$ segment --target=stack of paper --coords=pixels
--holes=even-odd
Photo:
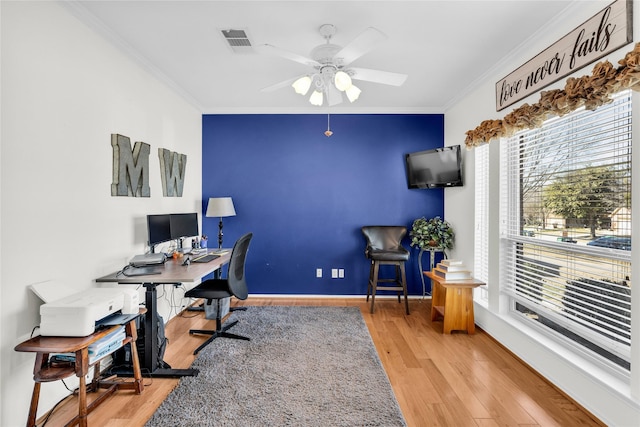
[[[91,364],[121,347],[122,343],[126,336],[125,331],[125,327],[121,325],[121,327],[95,342],[88,347],[89,359],[89,363]]]
[[[446,280],[465,280],[472,279],[472,274],[463,263],[459,260],[454,260],[446,259],[439,263],[438,263],[434,269],[433,273],[438,277],[442,278]]]

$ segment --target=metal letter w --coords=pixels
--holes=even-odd
[[[158,151],[160,162],[161,178],[163,190],[163,195],[166,197],[182,197],[185,173],[186,169],[187,155],[176,153],[159,147]]]

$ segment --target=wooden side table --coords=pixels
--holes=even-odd
[[[90,412],[118,389],[133,389],[136,394],[140,394],[144,389],[136,346],[137,334],[135,318],[125,325],[125,338],[121,345],[131,343],[131,350],[134,380],[130,382],[114,382],[100,379],[100,360],[90,365],[88,346],[118,329],[121,326],[114,326],[100,330],[86,337],[68,337],[38,336],[30,339],[16,346],[15,350],[21,352],[35,352],[36,356],[34,368],[34,386],[27,423],[27,427],[35,427],[41,383],[64,379],[74,374],[79,378],[78,409],[78,415],[66,425],[73,425],[78,424],[83,427],[87,426],[87,417]],[[75,353],[75,363],[56,365],[50,363],[49,358],[50,353]],[[104,388],[108,389],[88,406],[86,393],[88,388],[94,390]],[[93,381],[87,386],[86,379],[90,366],[95,366]],[[143,315],[147,309],[142,308],[138,314]]]
[[[426,271],[422,273],[432,280],[432,300],[431,317],[432,321],[437,320],[441,315],[443,319],[443,333],[450,334],[452,330],[466,330],[468,334],[475,334],[473,298],[473,289],[485,284],[477,279],[454,280],[446,280],[437,276],[431,271]]]

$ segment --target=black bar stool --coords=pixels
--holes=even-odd
[[[405,226],[364,226],[361,229],[367,241],[367,246],[365,250],[365,255],[371,262],[369,279],[367,291],[367,302],[371,294],[371,307],[370,312],[373,313],[376,293],[377,290],[385,290],[396,291],[398,296],[398,302],[401,303],[401,294],[404,294],[406,314],[409,314],[405,267],[405,263],[409,258],[410,252],[402,246],[401,241],[408,231]],[[395,268],[395,278],[379,278],[379,273],[380,265],[393,265]]]

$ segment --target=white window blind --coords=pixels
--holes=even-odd
[[[521,132],[502,145],[501,192],[501,247],[503,288],[512,299],[515,312],[547,328],[549,332],[577,344],[626,369],[630,368],[631,239],[631,92],[626,91],[616,95],[613,102],[594,111],[579,110],[563,117],[548,120],[541,128]]]
[[[489,240],[488,227],[488,208],[489,186],[489,144],[474,149],[475,161],[475,220],[474,243],[474,277],[486,283],[488,282],[488,244]],[[486,287],[483,287],[478,294],[480,298],[486,300],[488,296]]]

